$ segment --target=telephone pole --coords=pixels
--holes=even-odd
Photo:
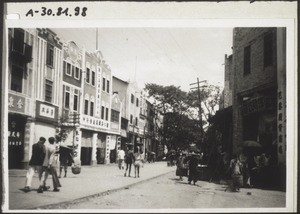
[[[202,115],[201,98],[200,87],[200,83],[204,83],[205,82],[206,84],[207,80],[199,81],[199,78],[197,78],[197,82],[195,83],[191,83],[190,86],[197,85],[196,87],[193,87],[189,89],[194,90],[196,89],[198,93],[198,97],[199,111],[199,120],[201,133],[201,137],[203,138],[203,128]],[[202,139],[200,140],[202,141]]]

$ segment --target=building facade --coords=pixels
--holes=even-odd
[[[246,140],[253,140],[258,142],[264,147],[265,151],[271,152],[272,157],[277,159],[277,106],[277,60],[283,60],[277,58],[276,28],[234,28],[233,53],[234,78],[233,97],[233,137],[234,151],[240,143]]]
[[[36,63],[32,59],[38,54],[34,51],[36,48],[36,36],[37,32],[26,29],[14,28],[16,29],[8,29],[8,52],[9,50],[8,63],[8,139],[7,143],[8,149],[8,159],[9,169],[14,168],[24,168],[28,164],[29,152],[29,148],[35,140],[33,135],[34,131],[34,123],[35,113],[34,109],[35,105],[35,95],[33,85],[35,81],[34,71]]]
[[[233,53],[233,68],[234,72],[233,85],[233,100],[232,111],[233,115],[232,119],[233,123],[233,152],[237,151],[241,142],[248,140],[252,140],[258,142],[261,146],[260,152],[266,154],[270,159],[270,165],[272,169],[268,174],[268,182],[284,188],[286,184],[286,87],[286,28],[234,28]]]
[[[104,60],[102,53],[98,50],[90,52],[80,45],[71,40],[62,42],[57,34],[50,29],[16,29],[9,29],[8,44],[9,53],[8,72],[9,85],[8,98],[8,133],[9,168],[26,168],[30,160],[32,145],[38,141],[41,136],[47,138],[56,136],[62,136],[61,133],[66,133],[59,143],[74,149],[75,161],[85,165],[90,165],[111,163],[116,161],[118,148],[125,149],[126,143],[134,143],[135,147],[139,144],[145,152],[145,143],[149,150],[153,150],[151,133],[153,128],[153,118],[149,116],[149,104],[145,92],[137,87],[137,83],[124,81],[112,76],[112,71]]]

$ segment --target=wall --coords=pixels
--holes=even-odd
[[[277,66],[276,53],[276,28],[234,28],[233,33],[233,80],[232,84],[233,90],[233,152],[236,152],[238,148],[237,146],[243,139],[243,117],[241,113],[241,105],[243,101],[243,96],[257,96],[259,92],[270,86],[275,87],[277,83],[277,71],[276,64]],[[273,66],[264,67],[264,35],[270,32],[273,32]],[[251,73],[244,75],[244,48],[249,45],[251,45]]]
[[[276,33],[275,28],[235,28],[233,34],[234,32],[233,58],[234,56],[234,71],[237,79],[236,86],[236,93],[242,92],[267,83],[276,82]],[[264,35],[270,32],[273,32],[273,66],[269,66],[264,69]],[[244,47],[249,46],[247,45],[251,45],[251,73],[247,75],[244,75]]]

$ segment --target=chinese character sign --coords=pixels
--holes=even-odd
[[[9,93],[8,98],[8,107],[9,111],[13,111],[25,113],[25,98],[23,97],[12,94]]]

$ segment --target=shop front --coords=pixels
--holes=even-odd
[[[26,119],[28,117],[18,114],[9,114],[8,121],[8,159],[9,169],[18,169],[22,168],[22,163],[24,156],[24,139]]]
[[[243,128],[243,141],[250,140],[257,141],[261,146],[260,153],[266,153],[271,156],[276,163],[277,157],[277,129],[276,131],[277,123],[276,101],[276,97],[272,96],[260,96],[262,97],[257,97],[250,100],[242,104]]]
[[[33,112],[30,111],[30,107],[31,103],[29,99],[21,95],[13,93],[9,93],[8,96],[8,142],[7,140],[8,146],[8,169],[22,169],[27,167],[26,162],[28,163],[29,144],[33,135],[32,130],[30,125],[32,121],[32,117],[29,115],[33,115]]]

